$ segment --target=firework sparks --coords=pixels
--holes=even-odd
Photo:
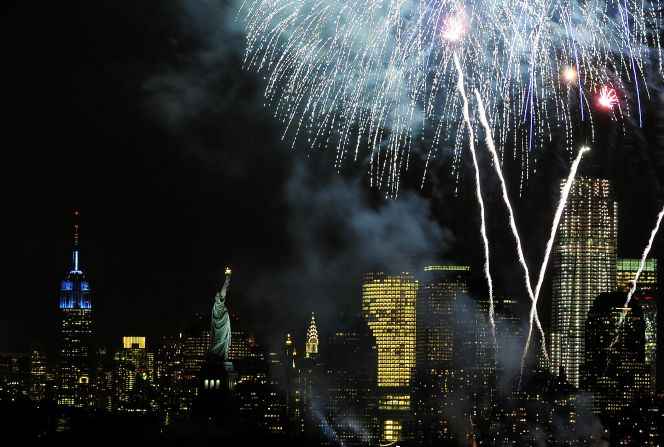
[[[600,106],[606,109],[612,109],[614,105],[618,103],[617,95],[615,89],[611,88],[607,86],[602,86],[599,92],[597,101]]]
[[[542,345],[543,353],[548,363],[549,360],[548,353],[546,348],[545,335],[536,310],[536,299],[532,289],[531,281],[528,267],[523,252],[520,235],[517,228],[513,210],[509,197],[505,180],[500,165],[500,160],[493,141],[492,135],[492,131],[487,119],[484,103],[478,90],[475,90],[475,95],[477,100],[480,120],[485,129],[485,140],[489,151],[492,157],[493,165],[500,182],[503,200],[508,212],[510,228],[515,239],[519,261],[522,266],[524,273],[524,280],[528,294],[532,303],[534,311],[534,318],[542,336]]]
[[[563,79],[568,83],[572,84],[576,82],[578,78],[578,74],[577,69],[571,66],[568,66],[563,70],[562,75]]]
[[[456,13],[447,18],[444,22],[441,34],[442,39],[447,40],[445,41],[455,42],[460,40],[464,33],[466,28],[466,24],[464,18],[464,14],[460,13]]]
[[[658,11],[659,0],[608,0],[600,7],[594,2],[533,0],[468,0],[461,6],[458,0],[356,0],[259,0],[245,4],[247,40],[244,66],[264,73],[266,82],[265,102],[273,106],[275,115],[285,123],[284,137],[306,141],[312,149],[330,147],[336,150],[335,167],[339,168],[345,160],[363,158],[361,151],[368,150],[370,184],[397,196],[400,176],[408,167],[411,151],[428,151],[427,164],[433,152],[450,145],[455,150],[451,177],[457,179],[464,140],[463,126],[467,125],[481,219],[480,230],[484,244],[485,270],[491,303],[490,316],[495,338],[493,315],[493,289],[489,266],[489,246],[472,126],[465,84],[475,91],[495,168],[499,178],[531,304],[530,332],[534,321],[543,337],[542,347],[547,358],[545,340],[536,309],[544,268],[543,264],[534,292],[499,162],[507,147],[521,148],[521,186],[528,177],[532,160],[558,129],[565,134],[571,154],[576,131],[573,115],[578,113],[583,119],[597,110],[612,110],[616,104],[616,118],[622,118],[637,109],[641,123],[641,97],[649,97],[646,72],[653,71],[659,81],[664,80],[664,69],[661,36],[653,30],[662,29],[662,16]],[[596,110],[589,107],[587,86],[599,86]],[[616,89],[626,93],[632,85],[636,90],[633,107],[627,94],[619,105]],[[487,115],[495,125],[495,140],[489,129]],[[556,214],[552,228],[554,236],[560,217]],[[574,162],[568,184],[579,164]],[[480,98],[488,98],[486,111]],[[551,249],[547,244],[545,264]],[[559,208],[567,201],[564,193]]]
[[[496,127],[495,146],[501,156],[507,146],[521,148],[521,185],[526,181],[537,153],[557,132],[564,132],[570,154],[577,130],[572,116],[593,113],[584,98],[590,86],[612,85],[614,91],[638,90],[625,105],[617,110],[617,119],[636,111],[641,116],[641,98],[650,98],[646,72],[661,82],[664,77],[661,35],[651,30],[662,29],[662,16],[658,11],[659,0],[608,0],[600,6],[596,2],[532,0],[380,0],[257,0],[243,4],[248,43],[243,66],[262,72],[266,80],[266,103],[272,105],[276,116],[285,123],[284,137],[306,142],[313,148],[329,147],[336,150],[336,168],[349,159],[356,160],[368,153],[371,184],[397,194],[400,175],[407,169],[412,150],[433,153],[449,145],[455,150],[451,178],[457,178],[463,145],[458,119],[463,105],[456,94],[453,51],[460,51],[468,91],[476,88],[487,101],[487,113]],[[599,110],[611,109],[615,104],[610,96],[599,95]],[[578,95],[570,95],[569,89],[578,90]]]
[[[479,204],[481,221],[480,226],[480,231],[483,242],[484,254],[484,271],[488,287],[490,307],[489,314],[494,344],[497,350],[496,330],[494,315],[493,286],[490,270],[490,257],[488,237],[486,233],[486,222],[484,202],[482,196],[479,167],[478,165],[474,143],[475,138],[473,129],[469,114],[469,106],[464,84],[464,76],[461,64],[457,53],[455,52],[453,57],[458,76],[457,85],[457,89],[463,100],[462,114],[468,129],[469,135],[469,148],[471,153],[475,175],[476,196]]]

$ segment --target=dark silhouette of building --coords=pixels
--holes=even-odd
[[[351,447],[377,445],[379,440],[379,425],[377,415],[378,398],[377,393],[377,371],[378,357],[375,339],[364,319],[358,316],[342,316],[337,319],[334,334],[326,338],[327,342],[324,346],[326,391],[323,401],[320,425],[323,436],[323,442],[327,445],[337,445],[341,444]]]
[[[461,355],[460,345],[455,347],[455,329],[465,326],[455,324],[457,299],[460,294],[467,295],[469,290],[470,267],[461,265],[433,265],[425,267],[419,276],[419,286],[416,304],[417,321],[416,326],[416,365],[414,376],[413,405],[416,418],[415,437],[420,445],[429,446],[455,438],[449,419],[458,412],[452,411],[448,407],[456,405],[457,401],[451,399],[453,393],[458,392],[462,381],[459,376],[463,374],[455,361],[455,356]]]

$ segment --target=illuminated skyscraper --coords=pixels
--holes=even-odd
[[[613,201],[610,182],[604,179],[580,177],[574,180],[567,203],[563,213],[558,232],[558,236],[553,252],[552,309],[551,341],[550,348],[552,358],[551,373],[558,374],[561,365],[569,382],[578,388],[579,382],[579,367],[584,361],[585,348],[584,327],[588,312],[595,297],[602,292],[615,290],[616,281],[617,204]]]
[[[650,393],[654,395],[656,391],[657,335],[657,304],[658,300],[657,289],[657,259],[647,259],[638,280],[636,290],[633,299],[639,302],[645,322],[645,361],[650,367],[651,374]],[[640,263],[640,259],[632,259],[620,258],[617,262],[616,274],[618,290],[627,291],[631,289],[636,273]]]
[[[58,404],[80,407],[87,407],[92,405],[93,401],[91,368],[92,307],[90,297],[91,292],[89,283],[79,266],[79,226],[75,223],[74,230],[73,267],[61,284],[60,299],[61,326],[60,331],[60,353],[58,373]],[[74,217],[78,217],[77,211]]]
[[[375,339],[378,352],[378,369],[377,374],[379,420],[381,442],[392,442],[406,438],[411,415],[411,377],[415,363],[416,323],[416,302],[418,282],[411,270],[393,274],[378,272],[365,274],[363,286],[363,314]]]
[[[152,353],[148,351],[146,344],[146,337],[138,336],[125,336],[123,339],[123,349],[125,353],[125,357],[132,362],[135,366],[138,374],[140,374],[142,379],[151,383],[154,381],[154,357]]]
[[[180,402],[180,410],[183,412],[188,412],[192,409],[194,400],[198,394],[198,382],[199,376],[211,343],[210,319],[207,315],[195,314],[187,330],[184,335],[184,340],[182,349],[183,365],[183,373],[181,385]]]
[[[240,328],[240,323],[239,318],[235,315],[231,313],[231,343],[229,349],[229,355],[228,360],[233,361],[245,359],[251,356],[251,348],[250,337],[247,332]]]
[[[318,346],[319,342],[318,337],[318,333],[315,321],[314,313],[312,311],[311,320],[309,326],[307,330],[306,338],[306,342],[305,357],[308,358],[317,357],[318,353]]]
[[[300,384],[304,424],[304,434],[308,437],[313,437],[318,435],[324,427],[321,424],[321,416],[324,387],[324,370],[319,353],[319,337],[313,311],[306,334],[305,351],[305,357],[299,361]]]
[[[179,394],[183,373],[183,368],[182,351],[183,343],[181,337],[163,337],[161,341],[161,345],[158,349],[155,356],[155,382],[159,390],[161,399],[160,407],[167,426],[179,410]]]
[[[123,341],[123,347],[115,356],[114,360],[113,381],[113,407],[114,411],[145,413],[149,408],[156,407],[158,400],[153,392],[153,356],[147,350],[145,337],[131,336],[124,336]]]
[[[33,347],[30,354],[30,385],[29,396],[31,400],[40,401],[46,397],[47,379],[47,363],[45,354],[37,347]]]

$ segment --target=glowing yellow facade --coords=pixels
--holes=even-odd
[[[312,312],[310,323],[307,332],[306,350],[305,353],[306,358],[310,358],[314,357],[318,355],[318,348],[319,342],[317,329],[315,321],[314,313]]]
[[[415,364],[416,317],[415,304],[418,287],[418,282],[411,273],[403,273],[396,275],[379,274],[367,274],[363,288],[363,313],[376,340],[378,351],[378,387],[406,387],[410,385],[411,371]]]
[[[138,348],[139,349],[145,349],[146,345],[145,341],[145,337],[131,336],[123,336],[123,345],[124,349]]]
[[[418,282],[411,272],[406,272],[390,275],[381,272],[365,274],[363,288],[363,314],[376,341],[378,355],[377,384],[379,389],[378,406],[381,412],[382,441],[392,442],[403,439],[404,425],[410,414],[410,391],[412,371],[415,366],[416,324],[416,310],[415,306],[418,288]]]

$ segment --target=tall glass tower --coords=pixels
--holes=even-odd
[[[579,366],[584,363],[585,345],[584,329],[588,313],[594,298],[602,292],[615,290],[616,284],[617,204],[613,201],[610,181],[605,179],[582,177],[575,179],[559,227],[558,238],[554,247],[553,259],[551,349],[552,359],[551,372],[557,375],[561,365],[569,382],[578,387],[579,383]],[[565,181],[561,181],[562,188]]]
[[[378,388],[378,406],[381,430],[381,441],[386,444],[405,439],[411,417],[411,377],[415,366],[416,322],[416,300],[418,288],[418,282],[411,270],[392,274],[382,272],[366,273],[362,289],[362,302],[363,314],[376,341],[378,356],[377,384]]]
[[[92,316],[91,292],[89,283],[79,266],[79,226],[77,222],[74,227],[73,265],[69,273],[61,283],[59,304],[61,317],[58,379],[58,404],[79,407],[91,406],[93,402],[91,358]],[[79,215],[77,210],[75,218]]]

